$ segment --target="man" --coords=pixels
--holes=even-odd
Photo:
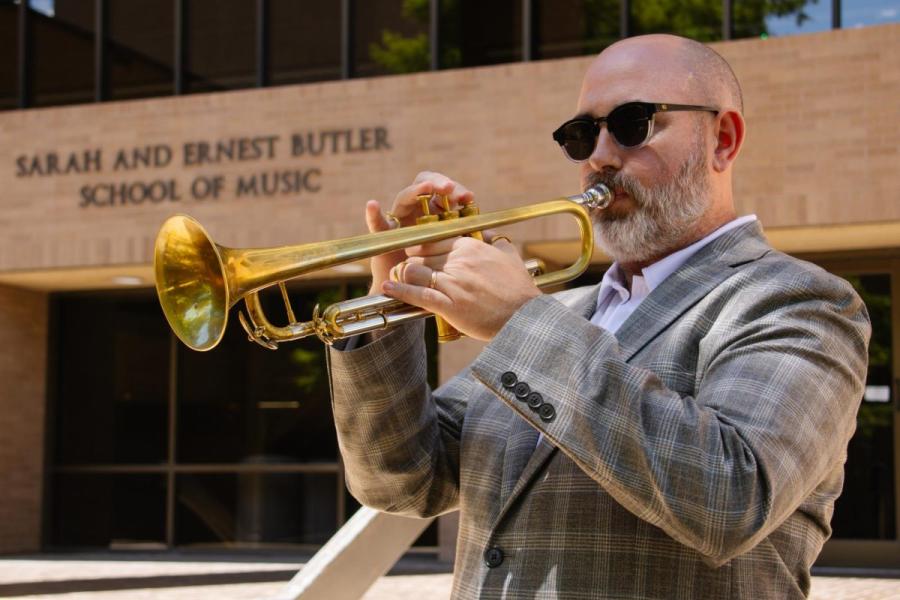
[[[830,533],[829,521],[843,482],[843,465],[865,379],[869,325],[864,306],[846,282],[769,248],[754,217],[735,218],[731,172],[745,135],[740,88],[725,60],[701,44],[672,36],[646,36],[623,40],[600,53],[585,75],[575,118],[553,134],[570,158],[580,162],[583,188],[603,181],[614,193],[613,204],[593,216],[602,247],[616,260],[599,286],[548,296],[536,289],[511,244],[460,239],[415,250],[392,282],[387,271],[407,256],[396,254],[373,260],[374,289],[440,314],[465,334],[490,342],[468,369],[433,393],[427,388],[421,325],[399,328],[330,353],[336,425],[351,491],[365,504],[400,514],[427,516],[460,509],[460,532],[453,591],[459,598],[805,598],[810,592],[810,567]],[[449,193],[457,203],[472,193],[441,174],[423,173],[394,202],[392,218],[405,222],[413,218],[417,193]],[[379,231],[391,225],[373,200],[366,209],[370,229]]]

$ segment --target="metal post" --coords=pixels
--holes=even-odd
[[[429,31],[430,70],[434,71],[439,70],[440,66],[440,0],[430,0]]]
[[[19,5],[18,26],[19,30],[18,49],[18,108],[27,108],[31,103],[31,95],[30,91],[31,83],[32,51],[31,34],[29,24],[30,20],[28,0],[21,0]]]
[[[630,0],[621,0],[620,7],[620,38],[626,38],[630,36]]]
[[[533,39],[534,35],[533,18],[533,0],[522,0],[522,61],[530,61],[534,59]]]
[[[268,0],[257,0],[257,8],[256,47],[256,87],[266,87],[269,83],[268,31],[269,27],[269,5]]]
[[[342,58],[341,71],[341,75],[342,79],[348,79],[353,77],[354,73],[355,50],[354,46],[355,20],[354,0],[341,0],[342,4],[341,15],[341,54]]]
[[[185,89],[184,82],[184,76],[185,66],[187,58],[186,53],[186,11],[185,0],[175,0],[174,7],[175,12],[174,19],[175,23],[174,50],[174,94],[179,95],[183,94]]]
[[[722,40],[730,40],[733,36],[733,0],[723,0],[722,17]]]
[[[838,29],[842,28],[841,0],[832,0],[832,29]]]
[[[95,102],[101,102],[108,99],[108,73],[106,52],[107,8],[107,4],[106,0],[95,0]]]

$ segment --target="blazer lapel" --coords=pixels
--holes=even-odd
[[[723,235],[701,249],[649,294],[615,333],[625,360],[629,360],[692,306],[698,302],[723,281],[735,273],[735,267],[758,259],[771,250],[763,235],[759,223],[754,221],[741,226]]]

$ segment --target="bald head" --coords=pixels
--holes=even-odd
[[[706,45],[683,37],[664,34],[654,34],[624,39],[610,46],[601,53],[592,65],[585,80],[585,86],[592,72],[602,72],[604,79],[626,71],[639,72],[647,84],[642,101],[686,102],[735,109],[743,113],[743,100],[740,85],[731,67],[723,57]],[[647,94],[660,94],[653,98]],[[673,92],[679,97],[670,97]]]

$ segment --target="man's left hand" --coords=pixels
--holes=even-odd
[[[502,237],[493,245],[471,238],[463,237],[454,241],[452,249],[448,254],[437,257],[412,257],[407,260],[408,266],[403,269],[403,282],[387,281],[381,287],[385,294],[409,304],[415,305],[441,316],[460,332],[472,338],[487,341],[491,340],[519,308],[531,299],[542,294],[525,267],[515,247]]]

